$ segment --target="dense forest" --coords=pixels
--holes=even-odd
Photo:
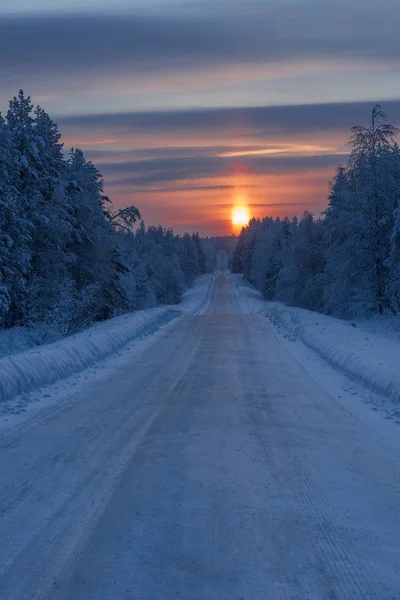
[[[379,105],[374,108],[370,125],[352,127],[350,141],[351,151],[347,166],[339,166],[332,182],[326,211],[317,219],[307,212],[299,220],[295,217],[254,219],[242,230],[236,245],[233,237],[200,239],[197,234],[179,236],[160,226],[146,228],[136,207],[116,209],[104,194],[101,174],[79,149],[73,148],[66,157],[57,126],[43,109],[37,107],[21,92],[11,101],[5,118],[0,115],[0,328],[49,324],[66,334],[127,311],[178,302],[183,292],[198,275],[214,268],[216,249],[223,247],[227,251],[235,272],[240,272],[268,298],[342,317],[400,312],[400,152],[396,142],[396,129],[386,122],[386,116]]]
[[[138,209],[132,206],[121,210],[116,209],[104,194],[101,174],[79,149],[72,149],[65,158],[58,128],[45,111],[32,105],[30,98],[21,91],[10,103],[6,117],[0,116],[0,329],[48,323],[63,333],[69,333],[127,311],[178,302],[185,288],[191,284],[196,276],[206,271],[205,258],[198,234],[178,236],[161,227],[145,227]]]
[[[245,278],[256,286],[266,298],[347,318],[355,315],[366,316],[388,312],[398,314],[400,310],[400,153],[396,140],[397,129],[386,122],[386,115],[378,104],[373,110],[371,123],[368,127],[358,126],[352,128],[349,143],[351,150],[347,166],[339,166],[332,182],[328,206],[322,217],[317,219],[307,212],[300,218],[275,218],[252,219],[240,234],[233,261],[233,270],[244,274]]]

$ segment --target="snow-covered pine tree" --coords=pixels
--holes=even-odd
[[[137,207],[133,206],[118,209],[114,207],[111,201],[107,196],[103,196],[103,211],[110,224],[120,229],[123,229],[131,231],[137,223],[142,219],[141,214]]]

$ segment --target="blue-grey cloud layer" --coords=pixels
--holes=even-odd
[[[247,134],[252,131],[258,132],[259,136],[293,133],[311,133],[329,131],[345,131],[355,124],[364,123],[370,118],[373,103],[369,102],[340,103],[265,107],[222,108],[210,109],[121,113],[112,113],[97,115],[79,115],[58,118],[60,127],[72,127],[86,131],[121,132],[141,133],[185,131],[232,131]],[[400,100],[382,102],[383,107],[389,115],[391,122],[400,123]]]
[[[195,180],[202,178],[214,178],[228,175],[232,166],[240,162],[245,164],[249,172],[256,175],[279,174],[319,169],[329,167],[333,168],[337,164],[346,160],[346,154],[340,155],[280,157],[246,157],[246,160],[215,157],[188,157],[159,159],[144,161],[105,164],[101,166],[102,173],[107,177],[111,185],[151,186],[167,182]]]
[[[272,2],[243,2],[232,6],[213,4],[198,14],[173,12],[162,14],[81,14],[2,17],[0,21],[0,70],[3,76],[27,73],[32,74],[32,69],[45,73],[104,71],[114,70],[125,73],[156,71],[220,63],[251,62],[274,63],[284,60],[331,57],[341,60],[352,58],[364,60],[399,60],[398,23],[400,19],[400,3],[395,0],[383,0],[378,6],[369,0],[334,1],[330,0],[283,0]],[[378,24],[385,17],[384,27]]]

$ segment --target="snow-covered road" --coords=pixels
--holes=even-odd
[[[218,276],[206,314],[181,316],[166,325],[133,354],[131,364],[125,359],[99,379],[79,382],[76,393],[35,412],[0,433],[0,598],[10,600],[253,600],[308,599],[323,600],[400,599],[400,448],[329,395],[287,351],[264,316],[241,313],[237,290],[228,275]]]

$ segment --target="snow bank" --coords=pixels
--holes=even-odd
[[[150,328],[155,328],[181,314],[175,307],[163,307],[138,312],[133,314],[125,315],[94,326],[80,333],[51,344],[41,346],[19,354],[0,358],[0,401],[8,399],[18,394],[30,391],[41,386],[48,385],[79,372],[114,353],[131,340],[148,332]]]
[[[242,279],[242,275],[231,276],[235,284],[241,309],[244,313],[252,313],[265,315],[275,325],[281,328],[294,340],[298,339],[332,366],[372,390],[389,396],[398,401],[400,400],[400,326],[398,317],[377,317],[367,320],[345,321],[304,309],[288,307],[278,302],[266,302],[258,290]]]
[[[205,307],[212,292],[214,278],[209,275],[198,278],[193,286],[184,296],[181,305],[164,306],[127,314],[93,326],[75,335],[13,355],[0,357],[0,401],[7,400],[18,394],[25,393],[75,374],[113,354],[129,342],[141,336],[150,334],[169,321],[183,314],[199,314]]]
[[[31,327],[15,327],[5,330],[0,330],[0,357],[7,356],[28,350],[34,347],[55,342],[67,336],[60,328],[47,324],[36,324]]]
[[[400,400],[400,342],[375,328],[375,334],[371,331],[368,322],[363,327],[363,323],[348,322],[303,309],[287,307],[278,303],[266,303],[265,314],[275,324],[281,327],[295,339],[299,339],[321,357],[353,379],[358,381],[375,391],[389,396],[398,401]]]
[[[246,314],[256,314],[265,312],[266,302],[259,291],[246,281],[243,279],[243,275],[239,274],[232,274],[231,278],[235,286],[238,303],[242,312]]]
[[[203,275],[198,277],[195,282],[194,285],[185,292],[179,307],[186,314],[201,314],[205,312],[212,297],[214,292],[217,272],[212,275]]]

